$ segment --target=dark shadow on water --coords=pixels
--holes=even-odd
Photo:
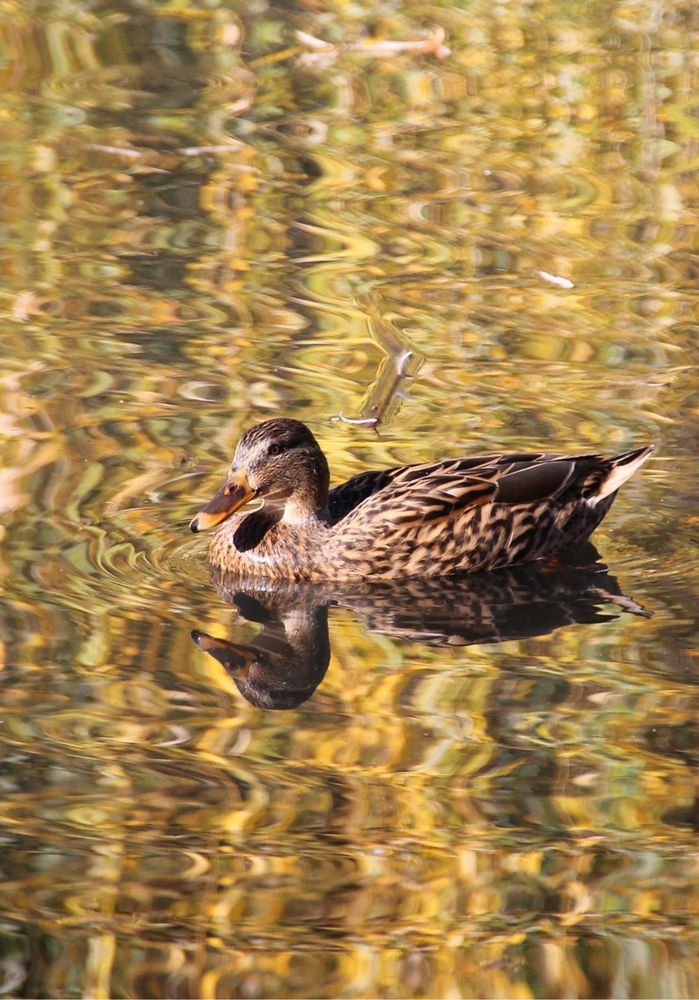
[[[331,653],[328,625],[329,606],[347,607],[372,631],[410,642],[433,646],[463,646],[543,636],[572,623],[592,624],[611,620],[623,611],[647,617],[647,612],[622,593],[617,580],[599,560],[598,552],[590,545],[562,562],[533,564],[497,572],[432,579],[376,582],[358,581],[307,583],[211,578],[222,598],[236,606],[243,617],[264,626],[253,641],[244,644],[218,639],[196,629],[192,631],[192,639],[226,668],[243,696],[254,706],[271,709],[293,709],[307,700],[323,680]]]

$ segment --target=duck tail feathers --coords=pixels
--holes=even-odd
[[[649,445],[644,447],[618,454],[609,459],[608,468],[605,475],[596,483],[596,487],[589,500],[595,503],[616,492],[640,467],[654,451],[655,445]]]

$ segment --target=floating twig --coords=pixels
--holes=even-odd
[[[375,427],[379,421],[379,417],[377,416],[363,418],[359,417],[355,418],[345,416],[342,412],[338,414],[331,415],[330,420],[334,422],[340,422],[351,425],[364,426],[370,426]]]
[[[356,417],[348,417],[341,413],[334,415],[329,419],[352,425],[373,427],[378,432],[378,425],[397,408],[398,403],[409,400],[408,394],[402,386],[403,381],[414,377],[423,359],[413,348],[407,347],[400,333],[390,321],[380,314],[375,302],[368,300],[360,303],[367,313],[368,326],[371,337],[384,354],[375,377],[366,394]]]
[[[341,44],[330,43],[307,32],[297,31],[296,36],[299,43],[307,50],[298,58],[306,65],[326,66],[332,64],[341,52],[352,52],[377,58],[388,57],[405,53],[420,55],[424,54],[432,55],[440,61],[451,55],[451,51],[444,43],[446,35],[443,27],[437,26],[432,33],[423,39],[401,41],[372,38],[364,38],[359,41]]]
[[[134,159],[140,158],[144,156],[144,151],[128,147],[123,147],[94,143],[88,143],[87,148],[98,152],[102,152],[107,154],[121,156],[125,158]]]
[[[536,270],[536,274],[543,279],[560,288],[565,289],[571,289],[575,287],[575,285],[573,281],[562,276],[552,274],[543,270]]]

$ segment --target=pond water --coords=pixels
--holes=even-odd
[[[699,8],[693,0],[586,0],[450,4],[156,0],[0,0],[2,178],[0,426],[0,761],[0,995],[36,997],[695,997],[699,992],[699,663],[697,659],[699,398],[698,394]],[[657,454],[624,488],[583,564],[454,582],[323,592],[301,587],[272,595],[209,581],[205,538],[190,535],[187,521],[218,484],[242,429],[273,414],[306,420],[327,452],[335,482],[366,468],[498,449],[613,451],[656,442]],[[423,40],[417,50],[383,43]]]

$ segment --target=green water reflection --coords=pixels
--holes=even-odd
[[[56,997],[697,996],[697,948],[699,791],[696,454],[699,447],[697,241],[699,13],[690,0],[524,4],[302,3],[0,1],[0,163],[3,216],[0,244],[0,586],[2,721],[0,728],[0,995]],[[312,648],[328,659],[287,711],[269,711],[243,696],[233,670],[192,643],[192,628],[248,650],[260,642],[260,615],[249,621],[208,581],[205,542],[189,535],[187,521],[216,484],[243,427],[276,413],[310,423],[340,480],[364,468],[497,449],[615,450],[655,441],[659,454],[627,486],[595,540],[610,571],[598,593],[588,579],[541,630],[502,630],[502,593],[450,595],[426,618],[433,597],[333,600],[301,610],[328,627]],[[370,48],[380,42],[428,39],[442,27],[450,54]],[[497,617],[499,633],[448,641]],[[367,425],[330,420],[380,416],[379,434]],[[395,359],[408,350],[405,378],[393,378]],[[322,51],[297,30],[335,46]]]

